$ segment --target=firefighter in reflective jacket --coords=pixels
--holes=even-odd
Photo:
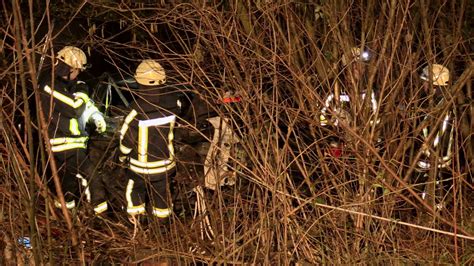
[[[85,53],[77,47],[67,46],[58,52],[53,74],[48,71],[40,78],[41,100],[42,110],[48,124],[48,132],[50,143],[55,160],[58,166],[58,172],[67,207],[69,209],[76,207],[76,200],[80,197],[79,193],[82,185],[87,200],[93,205],[95,213],[101,213],[107,209],[107,205],[99,177],[93,177],[94,168],[87,156],[87,147],[88,135],[86,129],[86,123],[93,122],[98,132],[104,132],[106,128],[106,123],[102,114],[88,96],[88,86],[83,82],[76,79],[79,73],[87,68],[87,59]],[[59,202],[55,201],[56,208],[61,206]]]
[[[416,163],[416,169],[422,179],[418,178],[417,183],[423,183],[427,182],[432,183],[437,187],[437,194],[444,190],[443,180],[429,180],[429,173],[432,169],[438,172],[450,167],[452,159],[453,140],[454,128],[452,125],[453,115],[453,109],[445,109],[447,102],[444,96],[448,92],[442,90],[448,86],[450,75],[448,68],[438,64],[434,64],[424,68],[420,77],[423,81],[423,95],[420,100],[420,105],[416,108],[417,112],[423,112],[420,114],[415,114],[415,117],[421,117],[420,125],[421,127],[421,135],[417,139],[421,154],[420,158]],[[421,195],[424,200],[430,192],[428,190],[426,185]],[[442,208],[441,199],[437,199],[436,207]],[[440,174],[434,176],[440,177]]]
[[[418,170],[421,171],[428,171],[431,167],[431,162],[432,152],[438,150],[438,147],[441,149],[437,161],[435,160],[434,166],[441,168],[445,168],[450,164],[452,157],[453,132],[453,128],[451,124],[452,116],[452,110],[448,110],[442,114],[442,121],[438,127],[434,127],[435,122],[428,111],[426,115],[422,118],[425,125],[422,130],[422,139],[424,143],[421,150],[422,154],[421,159],[417,162]],[[430,79],[432,79],[433,89],[427,96],[431,94],[434,107],[442,107],[446,102],[440,89],[443,87],[448,85],[449,77],[449,70],[445,67],[439,64],[435,64],[431,66],[425,67],[420,77],[425,81],[423,85],[425,89],[425,92],[430,90]],[[432,131],[436,131],[430,143],[428,137]],[[445,147],[439,147],[443,145]]]
[[[168,196],[168,184],[175,175],[176,169],[175,151],[173,144],[178,117],[184,114],[183,93],[175,87],[162,85],[166,82],[166,75],[162,66],[154,60],[143,60],[136,70],[135,77],[140,89],[134,91],[134,101],[131,105],[132,110],[126,117],[120,132],[120,147],[121,155],[120,160],[126,164],[127,168],[128,183],[126,187],[127,213],[133,218],[148,211],[155,217],[162,218],[170,217],[172,210],[172,204]]]
[[[320,122],[321,126],[331,126],[335,128],[339,127],[341,121],[348,123],[353,123],[355,120],[360,118],[360,116],[355,117],[352,112],[354,106],[351,107],[351,104],[358,103],[365,103],[367,91],[363,90],[359,92],[357,89],[363,75],[364,68],[363,64],[369,62],[371,58],[371,56],[368,50],[362,50],[358,47],[353,47],[348,55],[344,54],[341,59],[344,70],[345,82],[343,85],[347,88],[340,88],[339,83],[335,83],[334,91],[332,92],[325,98],[324,105],[321,109]],[[372,90],[370,93],[370,99],[367,99],[370,108],[369,117],[370,124],[374,123],[376,113],[378,109],[378,102],[375,94]],[[343,149],[343,142],[339,139],[333,139],[330,144],[330,154],[335,157],[340,157]],[[353,89],[348,91],[347,86]]]

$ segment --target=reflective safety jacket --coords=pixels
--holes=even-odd
[[[125,119],[120,131],[120,150],[122,155],[119,159],[123,162],[126,161],[129,169],[138,174],[152,175],[148,178],[153,179],[153,175],[169,172],[174,171],[176,166],[174,145],[175,133],[175,129],[178,117],[184,113],[188,105],[186,95],[173,87],[165,86],[151,89],[141,89],[136,91],[137,95],[134,102],[130,105],[132,109]]]
[[[48,133],[53,152],[59,152],[72,149],[85,149],[87,146],[88,135],[85,129],[85,125],[93,113],[98,111],[88,96],[88,89],[86,84],[81,81],[67,81],[57,76],[53,83],[49,76],[40,82],[42,111],[45,115],[46,122],[48,123]]]
[[[335,96],[332,92],[326,99],[323,108],[321,109],[320,122],[322,126],[326,126],[331,122],[336,127],[339,123],[339,119],[352,119],[348,110],[351,100],[349,95],[345,94],[341,94],[339,97],[339,106],[337,109],[335,106]],[[378,107],[378,102],[374,92],[371,93],[370,104],[371,112],[374,116],[377,111]],[[336,114],[336,116],[333,120],[328,118],[332,116],[328,110],[332,108]],[[360,99],[363,101],[367,95],[364,93],[360,95]],[[373,119],[369,122],[373,123]]]
[[[423,125],[421,140],[421,150],[422,154],[420,159],[417,163],[418,171],[427,171],[431,168],[432,158],[437,168],[446,168],[451,163],[452,157],[454,130],[452,119],[453,114],[451,110],[443,114],[441,118],[442,120],[436,128],[435,126],[438,122],[438,116],[434,116],[429,113],[424,116],[422,121]],[[444,104],[445,100],[440,100],[436,106],[436,108],[442,108]],[[434,134],[430,140],[429,138],[430,134]],[[432,156],[438,157],[436,159]]]

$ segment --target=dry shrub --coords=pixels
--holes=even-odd
[[[60,262],[193,262],[289,264],[416,263],[472,263],[473,223],[473,181],[474,159],[472,137],[473,120],[472,97],[472,14],[474,7],[470,1],[260,1],[202,1],[149,3],[145,1],[90,1],[77,4],[27,2],[14,1],[2,11],[2,49],[1,142],[0,224],[4,239],[2,247],[13,246],[21,253],[25,251],[14,240],[26,235],[32,238],[35,263]],[[242,166],[237,185],[206,193],[215,240],[201,239],[199,230],[186,209],[172,220],[169,226],[135,232],[117,222],[109,222],[98,231],[81,212],[67,225],[61,213],[47,207],[49,202],[44,184],[48,174],[49,161],[42,145],[33,145],[37,132],[28,121],[35,120],[35,105],[24,106],[26,98],[34,99],[33,87],[37,92],[36,73],[43,67],[41,58],[50,56],[64,44],[74,44],[90,52],[91,58],[109,71],[125,77],[130,75],[141,59],[154,57],[164,64],[172,82],[188,84],[203,99],[211,103],[228,90],[236,91],[244,100],[238,105],[218,109],[220,113],[233,121],[248,159],[246,163],[233,160]],[[451,71],[452,84],[446,95],[455,111],[454,157],[445,174],[452,180],[446,207],[440,213],[414,191],[415,162],[419,154],[413,140],[421,129],[400,106],[412,106],[420,97],[420,72],[423,67],[433,63],[445,64]],[[337,82],[344,91],[354,95],[360,90],[375,91],[378,95],[380,107],[376,115],[381,123],[372,124],[367,101],[354,100],[351,109],[354,120],[335,129],[320,126],[319,116],[325,97],[334,90]],[[353,46],[368,47],[373,55],[363,80],[353,84],[349,83],[339,58]],[[327,157],[327,139],[332,135],[346,140],[346,154],[340,158]],[[193,208],[192,183],[178,185],[179,197],[188,208]],[[431,170],[430,181],[438,174]],[[96,68],[96,77],[104,70]],[[196,247],[204,253],[191,251]],[[184,180],[196,179],[185,175]],[[10,256],[3,261],[16,259]]]

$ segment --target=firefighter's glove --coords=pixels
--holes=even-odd
[[[105,132],[106,128],[106,122],[104,116],[99,112],[95,112],[91,117],[96,127],[96,131],[99,133],[101,133]]]

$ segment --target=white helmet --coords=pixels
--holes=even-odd
[[[85,70],[87,66],[87,58],[85,53],[80,49],[76,47],[72,46],[66,46],[60,50],[57,55],[57,58],[72,68],[77,68],[83,70]]]
[[[353,47],[350,49],[350,53],[349,55],[343,54],[341,59],[342,61],[343,66],[345,66],[352,62],[352,61],[357,60],[363,62],[367,62],[369,61],[371,56],[368,50],[364,49],[363,51],[358,47]]]
[[[152,86],[164,84],[166,81],[166,74],[163,67],[156,61],[151,59],[147,59],[142,61],[136,70],[135,76],[136,82],[142,85],[148,86]]]
[[[429,81],[431,76],[434,85],[440,86],[444,86],[448,85],[449,77],[450,79],[450,74],[449,70],[445,67],[439,64],[433,64],[432,66],[428,66],[424,68],[421,75],[420,74],[420,78],[426,81]]]

